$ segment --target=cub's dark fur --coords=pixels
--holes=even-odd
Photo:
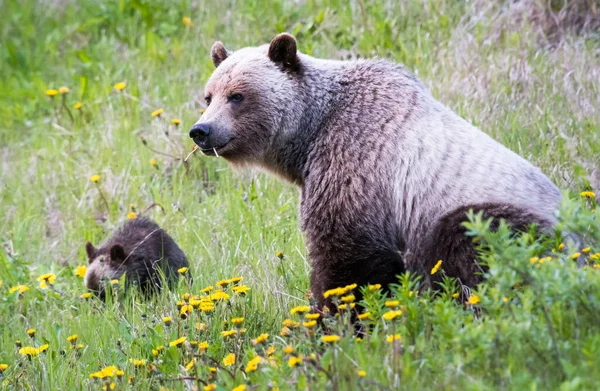
[[[189,266],[186,256],[172,238],[153,221],[144,217],[140,217],[128,221],[107,240],[101,247],[97,248],[91,243],[87,241],[86,250],[89,260],[89,266],[85,278],[87,288],[104,298],[104,285],[111,280],[120,278],[126,272],[126,282],[128,286],[134,284],[138,285],[144,294],[149,295],[162,287],[162,274],[171,287],[177,282],[179,276],[177,269]]]

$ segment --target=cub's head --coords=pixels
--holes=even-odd
[[[118,244],[114,244],[106,248],[103,247],[99,249],[95,248],[91,242],[86,242],[86,251],[88,258],[89,265],[86,274],[84,278],[84,282],[88,289],[104,299],[105,287],[111,280],[120,278],[126,270],[127,255],[122,245]]]
[[[302,65],[298,54],[294,37],[284,33],[276,36],[269,45],[245,48],[232,52],[226,49],[221,42],[214,42],[211,51],[211,56],[216,69],[206,84],[204,92],[207,107],[203,115],[190,131],[190,136],[200,148],[204,154],[221,156],[233,163],[264,163],[270,147],[279,134],[291,131],[297,124],[301,109],[298,104],[298,80]]]

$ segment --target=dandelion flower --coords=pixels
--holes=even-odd
[[[269,336],[270,335],[266,333],[262,333],[264,334],[259,335],[256,339],[252,341],[254,345],[259,344],[266,342]]]
[[[34,347],[28,346],[27,346],[19,349],[18,353],[22,355],[30,358],[32,357],[36,357],[40,353],[39,349]]]
[[[187,16],[186,16],[182,18],[183,24],[186,26],[184,27],[188,27],[192,26],[193,23],[191,18]]]
[[[202,289],[201,292],[204,293],[208,293],[215,289],[214,288],[213,286],[209,286],[207,287]]]
[[[573,259],[576,259],[581,255],[580,252],[577,252],[571,255],[572,260]]]
[[[248,286],[244,285],[240,285],[238,286],[234,286],[232,289],[233,292],[239,295],[245,295],[250,289]]]
[[[591,250],[591,248],[589,247],[585,247],[587,248],[584,248],[580,251],[585,254],[586,254],[590,252]]]
[[[130,358],[129,361],[136,367],[141,367],[146,365],[147,361],[144,359],[136,359]]]
[[[156,166],[157,164],[157,160],[153,158],[154,159],[151,159],[150,163],[152,166]]]
[[[292,345],[288,345],[284,347],[283,352],[287,354],[289,354],[293,353],[294,349]]]
[[[261,361],[261,357],[260,356],[256,356],[248,362],[245,368],[246,372],[251,372],[256,371]]]
[[[78,265],[74,272],[75,275],[82,278],[86,276],[85,275],[87,271],[87,267],[84,265],[80,265],[79,267]]]
[[[196,362],[196,360],[194,357],[185,367],[188,372],[193,368]]]
[[[277,258],[283,259],[284,253],[280,251],[278,252],[276,252],[275,255]]]
[[[53,97],[57,95],[58,93],[59,92],[55,89],[49,89],[45,91],[45,94],[48,96]]]
[[[402,315],[402,311],[398,310],[396,311],[389,311],[384,314],[383,317],[386,320],[392,320],[396,318],[397,317]]]
[[[32,338],[36,337],[35,336],[36,330],[32,328],[31,328],[27,330],[27,334]]]
[[[154,349],[152,349],[152,353],[154,356],[158,356],[163,349],[164,351],[164,346],[160,345],[161,346],[158,346]]]
[[[538,262],[539,262],[539,257],[533,257],[529,259],[530,263],[531,264],[533,265],[534,264]]]
[[[459,297],[459,293],[455,293],[451,295],[453,296],[452,297],[456,299],[457,298]]]
[[[290,314],[293,315],[297,313],[300,314],[311,311],[309,306],[298,306],[296,307],[295,307],[290,310]]]
[[[349,304],[340,304],[338,307],[339,310],[345,310],[349,308],[351,309],[355,308],[355,303],[351,303]]]
[[[130,220],[137,218],[137,214],[134,212],[130,212],[129,214],[128,212],[127,218]]]
[[[246,387],[247,386],[243,384],[241,385],[240,385],[232,389],[232,391],[245,391]]]
[[[285,337],[285,336],[289,336],[291,334],[291,330],[287,327],[283,327],[281,331],[280,332],[280,336]]]
[[[98,175],[93,175],[90,177],[90,181],[94,182],[95,183],[99,181],[101,177]]]
[[[466,304],[471,305],[475,305],[479,303],[480,302],[480,298],[476,295],[472,294],[469,298]]]
[[[236,363],[236,358],[235,354],[231,353],[229,353],[222,361],[225,366],[231,366]]]
[[[188,339],[184,336],[170,342],[169,345],[173,347],[181,346],[181,345]]]
[[[400,334],[393,334],[395,335],[391,335],[387,336],[386,341],[390,343],[393,343],[395,341],[400,341],[401,339],[401,338]]]
[[[368,290],[372,292],[377,290],[381,289],[381,284],[375,284],[373,285],[368,285]]]
[[[357,371],[358,376],[361,377],[365,377],[366,375],[366,371],[362,370],[358,370],[360,371]]]
[[[171,122],[173,125],[177,126],[181,124],[181,120],[179,119],[172,119]]]
[[[364,312],[366,313],[359,314],[358,317],[359,320],[363,320],[370,319],[371,317],[371,313],[369,312]]]
[[[321,340],[326,343],[334,343],[340,340],[340,336],[334,335],[324,335],[326,336],[322,336]]]
[[[29,290],[29,287],[25,285],[18,285],[11,287],[9,291],[9,294],[11,294],[17,291],[18,291],[19,295],[20,295]]]
[[[204,341],[198,344],[198,348],[202,351],[207,350],[209,347],[209,345],[207,341]]]
[[[76,343],[78,339],[78,336],[79,335],[75,334],[67,337],[67,341],[71,343],[71,344],[75,344]]]
[[[52,273],[47,273],[38,277],[37,280],[40,281],[40,288],[44,289],[48,287],[49,285],[53,285],[56,279],[56,275]]]
[[[288,362],[288,366],[290,367],[294,367],[302,363],[303,361],[303,356],[301,355],[297,356],[293,356],[289,358]]]
[[[112,279],[114,280],[110,280],[110,284],[113,286],[115,286],[119,285],[119,280],[117,279]]]
[[[233,318],[231,319],[231,323],[235,325],[239,325],[239,324],[243,323],[244,319],[243,317],[238,317],[240,318]]]
[[[204,391],[212,391],[216,390],[217,387],[215,383],[210,383],[203,387]]]
[[[558,245],[558,250],[562,251],[565,247],[565,244],[564,243],[560,243],[559,247]]]
[[[341,297],[341,301],[345,303],[351,303],[355,301],[355,296],[352,294],[349,295]]]
[[[170,317],[163,317],[162,319],[164,324],[167,326],[171,325],[172,321],[172,318]]]
[[[237,334],[237,330],[233,329],[232,330],[224,331],[221,332],[222,339],[223,338],[227,338],[233,336]]]
[[[343,288],[333,288],[335,289],[331,289],[324,292],[324,298],[327,298],[331,296],[335,296],[337,297],[341,296],[345,294],[345,292]]]
[[[431,275],[433,275],[437,273],[440,268],[442,264],[442,260],[438,260],[438,261],[435,266],[431,269]]]
[[[184,275],[188,271],[188,267],[182,267],[177,270],[179,274]]]
[[[580,196],[586,198],[595,198],[595,193],[591,191],[584,191],[580,193]]]
[[[69,92],[69,88],[65,86],[61,87],[60,87],[58,91],[59,91],[60,94],[65,94]]]
[[[114,85],[114,88],[119,91],[122,91],[126,86],[126,82],[119,82]]]
[[[0,364],[0,373],[4,372],[7,368],[8,369],[9,366],[6,364]]]
[[[317,323],[316,320],[312,320],[312,321],[303,322],[303,326],[307,328],[313,328],[315,327]]]
[[[158,117],[165,111],[163,110],[165,109],[161,108],[159,109],[158,109],[152,112],[151,115],[153,117],[157,117],[158,115]]]
[[[78,102],[74,104],[73,107],[73,108],[77,110],[81,109],[82,105],[82,103],[80,102]]]
[[[397,307],[400,303],[398,300],[394,300],[392,301],[387,301],[385,302],[385,306],[389,308],[393,308]]]
[[[211,300],[216,300],[214,301],[220,300],[225,301],[229,300],[231,296],[223,291],[221,290],[217,290],[217,291],[209,296],[210,301]]]
[[[510,300],[506,297],[503,297],[502,300],[505,304],[506,303]]]
[[[305,315],[305,319],[312,320],[316,320],[320,318],[320,314],[318,313],[313,313],[311,314],[307,314]]]

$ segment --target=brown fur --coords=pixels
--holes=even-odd
[[[162,287],[162,274],[171,287],[175,284],[179,276],[177,270],[182,267],[189,265],[185,255],[171,237],[155,223],[148,218],[140,217],[128,221],[118,230],[99,248],[95,248],[89,241],[86,245],[86,252],[90,263],[85,280],[88,288],[103,298],[105,293],[104,285],[113,279],[118,279],[126,272],[126,286],[134,284],[139,286],[144,294],[149,295]]]

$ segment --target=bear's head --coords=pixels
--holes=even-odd
[[[296,129],[304,111],[301,95],[303,90],[300,86],[302,69],[301,54],[297,52],[296,41],[291,35],[284,33],[276,36],[269,45],[243,48],[234,52],[227,50],[221,42],[214,42],[211,51],[212,60],[216,68],[207,83],[204,91],[207,107],[201,118],[190,130],[190,136],[206,155],[221,156],[235,164],[251,163],[265,166],[274,165],[270,161],[274,143],[279,142]]]
[[[124,248],[121,244],[113,244],[107,248],[103,247],[99,249],[95,248],[91,242],[86,242],[86,251],[88,258],[89,265],[84,278],[84,283],[88,289],[103,298],[105,293],[105,285],[110,283],[111,280],[120,279],[127,268],[128,258]]]

